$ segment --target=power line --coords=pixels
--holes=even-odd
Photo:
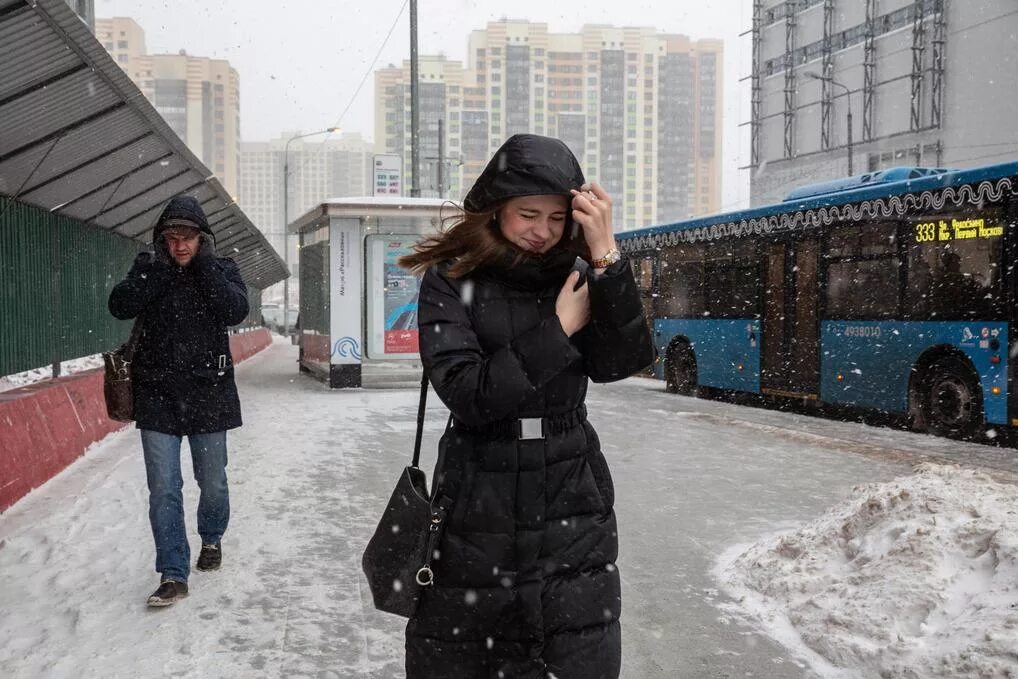
[[[346,106],[333,126],[339,127],[341,122],[352,105],[366,81],[371,74],[382,52],[386,46],[410,0],[404,0],[400,9],[376,54]]]
[[[338,127],[355,101],[369,76],[371,75],[383,51],[387,45],[406,8],[410,0],[404,0],[385,37],[379,47],[372,61],[366,70],[360,82],[336,121],[333,126]],[[320,142],[315,150],[307,157],[302,160],[301,171],[303,171],[305,165],[316,158],[320,154],[332,133],[330,133]]]

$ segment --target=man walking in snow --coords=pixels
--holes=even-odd
[[[196,527],[203,543],[196,566],[197,570],[218,570],[222,561],[221,539],[227,527],[230,512],[226,468],[227,460],[226,431],[242,424],[227,328],[244,320],[248,312],[247,290],[234,261],[216,256],[214,235],[198,200],[182,194],[168,201],[153,231],[153,252],[140,252],[126,278],[113,288],[107,305],[117,319],[140,318],[141,332],[132,367],[136,422],[141,434],[149,492],[149,516],[156,549],[156,569],[160,574],[160,586],[148,599],[149,606],[167,606],[187,595],[190,557],[183,506],[180,454],[182,437],[187,436],[196,480],[200,490]]]

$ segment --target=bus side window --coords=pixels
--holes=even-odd
[[[653,256],[642,256],[630,260],[631,267],[639,290],[643,294],[650,294],[653,288]]]
[[[662,249],[660,262],[658,291],[655,300],[655,317],[679,318],[686,317],[701,317],[705,311],[704,249],[702,244],[683,244]]]
[[[827,266],[826,312],[827,318],[855,319],[879,319],[896,317],[899,310],[900,286],[900,264],[897,248],[898,223],[864,223],[834,228],[828,236],[826,252]]]
[[[630,263],[639,292],[644,314],[646,319],[650,320],[654,318],[654,298],[653,257],[649,255],[630,259]]]
[[[958,233],[951,229],[936,229],[932,239],[917,239],[908,246],[908,282],[906,292],[907,307],[912,319],[938,320],[989,319],[1000,314],[1002,305],[998,298],[1001,277],[1002,237],[992,230],[1003,221],[999,210],[987,210],[974,214],[938,215],[931,223],[952,225],[957,222],[970,222],[982,219],[983,231],[975,228],[975,237],[957,238]],[[912,228],[917,229],[923,225],[916,223]]]

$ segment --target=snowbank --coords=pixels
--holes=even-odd
[[[800,529],[729,549],[720,559],[715,573],[735,602],[723,608],[753,622],[810,664],[823,677],[933,678],[938,677],[1018,678],[1018,486],[998,483],[981,473],[950,466],[923,464],[911,475],[886,483],[857,486],[849,499]]]
[[[9,390],[37,382],[52,378],[52,365],[0,377],[0,392]],[[66,375],[93,369],[103,367],[103,361],[101,353],[61,362],[61,375]]]

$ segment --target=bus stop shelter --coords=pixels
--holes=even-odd
[[[300,296],[298,320],[301,370],[327,382],[332,388],[401,385],[419,380],[417,313],[418,277],[397,265],[398,257],[412,252],[412,246],[423,234],[439,230],[443,218],[459,212],[448,200],[426,198],[375,197],[334,199],[316,206],[289,226],[290,233],[299,234],[299,268]]]

